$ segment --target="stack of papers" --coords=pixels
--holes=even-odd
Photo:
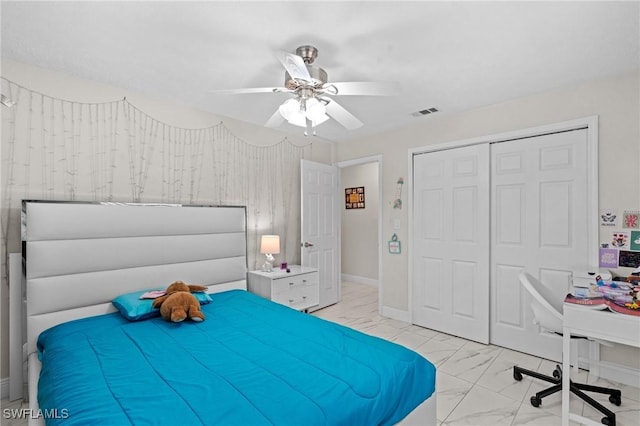
[[[564,302],[582,306],[591,309],[608,309],[614,312],[633,315],[640,316],[640,286],[629,283],[621,282],[609,282],[603,285],[593,286],[589,289],[588,294],[568,294]]]

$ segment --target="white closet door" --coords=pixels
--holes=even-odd
[[[491,150],[491,198],[492,202],[491,235],[491,343],[536,355],[547,359],[560,360],[562,345],[559,336],[540,333],[538,326],[534,325],[529,296],[519,283],[517,275],[523,268],[549,286],[559,301],[563,300],[568,290],[572,265],[588,264],[587,230],[587,130],[571,131],[493,144]]]
[[[412,320],[415,324],[483,343],[489,342],[489,155],[489,144],[484,144],[418,155],[414,157],[414,197],[413,218],[414,224],[413,255]]]

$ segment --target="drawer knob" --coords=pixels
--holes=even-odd
[[[305,283],[308,281],[305,279],[303,279],[302,282]]]
[[[293,299],[289,299],[289,303],[293,303],[295,301]]]
[[[306,300],[307,296],[303,296],[303,298],[302,296],[303,300]]]
[[[292,286],[295,284],[292,282],[290,282],[289,285]]]

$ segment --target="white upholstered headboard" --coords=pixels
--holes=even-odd
[[[157,204],[24,201],[22,212],[22,251],[26,285],[27,353],[34,353],[37,337],[42,331],[54,325],[70,320],[115,311],[110,300],[123,293],[151,288],[162,288],[176,280],[210,286],[208,292],[217,292],[235,288],[246,289],[247,256],[245,207],[211,206],[189,206]]]

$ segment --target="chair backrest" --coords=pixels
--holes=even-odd
[[[548,331],[561,333],[563,325],[563,301],[558,299],[548,287],[532,276],[524,271],[520,271],[519,279],[524,288],[529,292],[532,297],[532,302],[531,306],[534,313],[535,322]]]

